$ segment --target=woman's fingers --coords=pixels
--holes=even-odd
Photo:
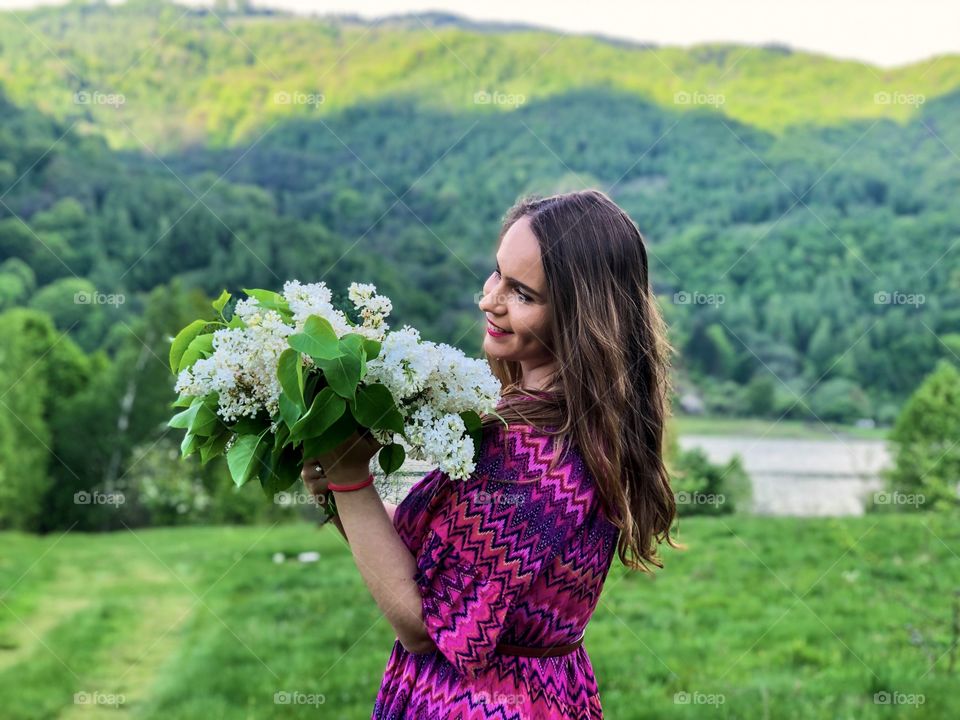
[[[367,430],[363,434],[356,430],[353,435],[341,444],[334,452],[340,460],[352,465],[367,462],[377,453],[382,446]]]
[[[328,480],[323,470],[322,464],[318,458],[313,458],[305,461],[301,473],[301,477],[307,490],[314,495],[319,495],[327,491]]]
[[[355,431],[353,435],[328,453],[321,456],[305,459],[302,468],[301,477],[305,484],[322,480],[325,491],[330,474],[335,476],[345,472],[352,473],[355,468],[367,466],[371,458],[383,447],[371,434]]]
[[[328,489],[327,481],[325,479],[317,478],[316,479],[306,480],[304,482],[305,486],[310,493],[314,495],[324,494]]]
[[[320,458],[312,458],[304,461],[301,473],[301,477],[304,482],[325,477],[325,472],[322,464]]]

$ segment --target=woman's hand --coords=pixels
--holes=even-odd
[[[356,431],[340,445],[329,452],[304,461],[301,477],[308,488],[314,494],[326,492],[328,483],[341,484],[348,484],[364,479],[369,473],[370,460],[383,446],[365,430],[362,432]]]
[[[315,499],[320,500],[328,491],[328,484],[329,480],[323,472],[323,468],[318,458],[312,458],[305,461],[302,468],[301,477],[308,492],[310,492]]]

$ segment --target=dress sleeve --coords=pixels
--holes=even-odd
[[[562,462],[548,472],[546,468],[553,454],[551,438],[535,434],[527,427],[505,430],[506,444],[488,450],[475,473],[451,492],[441,512],[433,518],[417,560],[418,571],[415,579],[421,591],[424,623],[438,649],[460,673],[475,677],[487,668],[510,612],[568,541],[584,527],[587,506],[582,463]]]

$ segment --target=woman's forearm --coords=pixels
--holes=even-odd
[[[349,539],[346,534],[339,516],[335,515],[331,519],[331,521],[337,528],[340,533],[349,544]],[[396,504],[391,503],[384,501],[383,505],[392,524],[397,506]]]
[[[385,502],[384,500],[383,505],[387,513],[390,518],[391,522],[393,522],[397,506],[396,504]]]
[[[396,508],[393,504],[383,502],[374,486],[370,485],[360,490],[335,493],[341,530],[351,539],[349,544],[358,568],[373,598],[393,627],[400,642],[407,650],[417,653],[427,652],[434,646],[424,626],[422,611],[422,597],[414,579],[416,572],[416,560],[394,528],[392,515]]]
[[[336,527],[345,540],[349,543],[349,539],[347,537],[340,519],[336,514],[330,520]]]

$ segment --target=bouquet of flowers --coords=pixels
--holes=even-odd
[[[495,409],[500,387],[485,361],[472,359],[450,345],[422,340],[417,329],[407,326],[391,332],[385,320],[393,308],[389,298],[377,294],[375,285],[352,283],[347,291],[355,319],[333,305],[331,291],[324,283],[302,284],[294,279],[284,284],[282,293],[247,288],[228,319],[223,312],[232,296],[226,290],[211,304],[219,317],[192,321],[172,339],[169,358],[179,397],[172,405],[181,409],[167,425],[186,430],[181,446],[182,458],[199,451],[202,464],[224,453],[233,482],[241,487],[256,475],[268,498],[290,487],[299,477],[304,460],[330,451],[356,432],[369,433],[383,446],[378,455],[379,465],[387,476],[401,467],[408,450],[414,459],[431,461],[453,478],[464,479],[474,470],[479,448],[481,414]]]

